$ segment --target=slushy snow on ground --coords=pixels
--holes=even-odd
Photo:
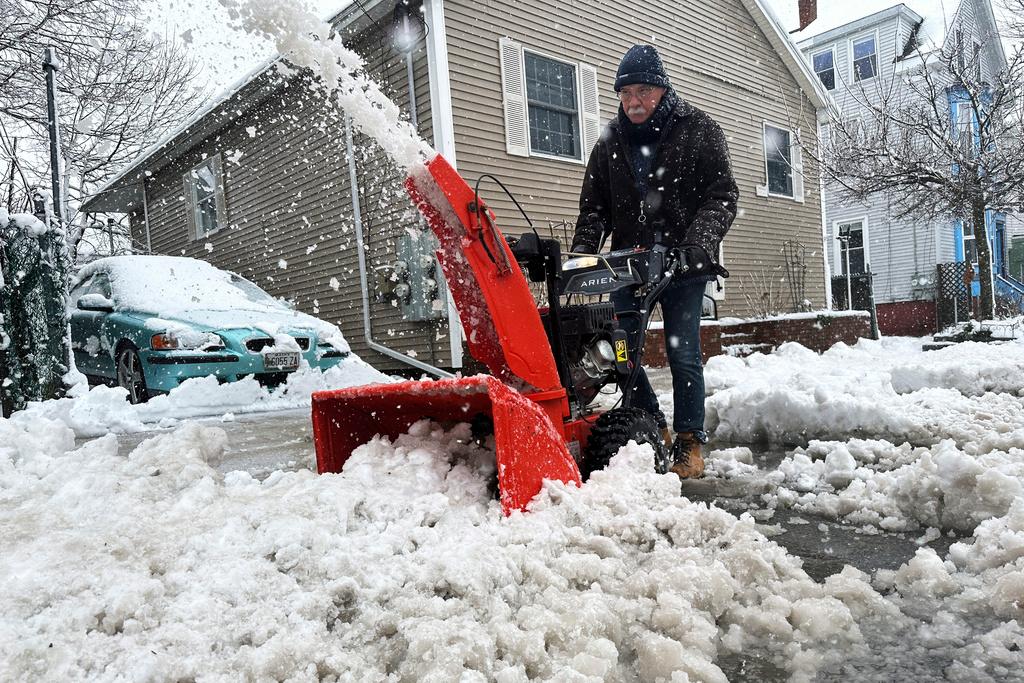
[[[777,470],[760,472],[750,446],[720,444],[709,454],[709,478],[759,477],[772,486],[764,504],[841,518],[857,526],[966,534],[943,557],[928,547],[899,569],[867,574],[850,567],[818,583],[752,519],[682,497],[674,475],[654,475],[650,449],[630,445],[580,489],[552,482],[526,513],[504,518],[490,488],[495,464],[491,445],[476,446],[466,425],[447,432],[425,420],[393,443],[379,438],[357,450],[341,474],[319,476],[308,470],[274,472],[260,481],[245,472],[220,472],[227,437],[221,428],[192,422],[145,441],[124,458],[112,434],[76,447],[72,405],[98,400],[89,395],[36,406],[0,423],[0,520],[5,549],[0,562],[0,679],[137,680],[197,679],[326,680],[726,680],[721,662],[737,655],[767,661],[801,681],[877,655],[877,647],[899,648],[910,633],[921,661],[943,655],[950,680],[1011,680],[1020,673],[1024,636],[1019,625],[1024,595],[1024,452],[994,449],[977,440],[895,445],[879,439],[858,439],[834,425],[834,440],[816,439],[787,453]],[[715,397],[776,377],[798,406],[807,374],[832,377],[851,394],[829,394],[859,400],[859,383],[841,379],[872,376],[874,389],[886,386],[885,373],[928,361],[912,355],[910,343],[897,340],[838,348],[819,357],[794,347],[747,360],[749,373],[733,373],[732,358],[709,364]],[[969,343],[945,352],[950,368],[967,368],[985,350]],[[719,424],[741,424],[750,407],[718,403]],[[963,386],[969,395],[1022,402],[1019,391],[988,395]],[[794,409],[788,432],[816,421]],[[1012,368],[1021,347],[1006,345],[1005,369]]]
[[[22,424],[41,419],[59,422],[72,429],[76,437],[96,437],[111,433],[141,432],[158,427],[171,427],[188,418],[275,411],[309,406],[313,392],[395,380],[373,368],[353,354],[336,366],[325,371],[306,367],[289,374],[283,384],[275,388],[264,387],[252,378],[222,384],[213,376],[188,380],[167,394],[154,396],[146,403],[132,405],[127,402],[127,391],[119,387],[98,386],[90,388],[83,382],[70,389],[68,398],[32,403],[23,411],[14,415],[12,419]]]

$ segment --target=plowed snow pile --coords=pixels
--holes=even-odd
[[[817,585],[800,568],[800,562],[760,534],[752,520],[680,498],[677,478],[653,474],[650,449],[630,446],[582,489],[550,485],[528,513],[505,518],[488,488],[494,455],[469,442],[468,427],[447,434],[423,422],[394,444],[377,440],[356,452],[343,474],[318,476],[308,471],[274,474],[262,482],[240,472],[221,475],[213,468],[224,449],[224,431],[192,424],[142,443],[127,459],[118,456],[113,436],[73,449],[73,432],[58,423],[0,421],[0,523],[6,548],[0,559],[0,680],[307,680],[318,676],[346,680],[639,680],[725,680],[714,660],[730,650],[760,651],[795,674],[806,675],[861,641],[857,620],[866,613],[895,613],[857,571]]]
[[[814,439],[837,440],[855,436],[926,445],[935,444],[944,439],[953,439],[971,454],[1024,445],[1024,340],[1003,344],[963,343],[939,351],[921,352],[921,339],[885,338],[880,341],[862,340],[853,347],[839,344],[819,355],[796,343],[787,343],[770,355],[758,354],[742,359],[719,355],[709,361],[706,371],[708,426],[719,440],[737,442],[767,441],[773,443],[803,445]]]

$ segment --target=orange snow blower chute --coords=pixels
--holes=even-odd
[[[406,189],[439,240],[438,259],[459,313],[470,354],[487,367],[491,374],[462,378],[362,386],[312,394],[312,412],[318,472],[340,472],[354,449],[380,434],[394,439],[424,417],[441,422],[471,422],[482,417],[493,422],[501,505],[505,513],[523,509],[540,490],[545,479],[580,484],[580,472],[566,442],[584,442],[590,427],[584,420],[570,420],[570,407],[539,311],[521,268],[496,224],[494,214],[481,202],[474,191],[440,154],[406,180]]]

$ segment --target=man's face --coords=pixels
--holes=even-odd
[[[654,113],[667,88],[645,84],[634,84],[623,87],[618,93],[621,104],[626,115],[633,124],[640,124],[646,121]]]

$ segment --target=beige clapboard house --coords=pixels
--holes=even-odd
[[[828,96],[760,0],[661,1],[641,3],[529,0],[421,0],[411,6],[426,24],[409,58],[390,44],[395,1],[360,0],[331,21],[395,101],[414,118],[419,130],[473,184],[485,174],[499,178],[519,201],[540,233],[570,236],[587,157],[604,123],[616,114],[618,103],[612,85],[620,56],[635,42],[655,43],[681,96],[709,112],[725,129],[741,194],[738,217],[724,244],[724,262],[734,276],[713,290],[722,316],[748,316],[752,301],[765,298],[767,278],[776,299],[790,299],[788,271],[798,268],[809,305],[823,309],[827,300],[822,241],[821,182],[811,156],[796,143],[812,144]],[[462,332],[442,287],[433,287],[433,263],[420,220],[402,192],[401,178],[371,141],[352,131],[344,115],[309,76],[279,61],[262,66],[181,129],[125,169],[82,207],[88,213],[130,213],[134,242],[139,251],[196,257],[241,274],[305,310],[340,326],[356,352],[381,369],[466,368]],[[483,179],[480,189],[509,235],[525,230],[527,223],[493,180]],[[792,252],[787,270],[784,244]]]

